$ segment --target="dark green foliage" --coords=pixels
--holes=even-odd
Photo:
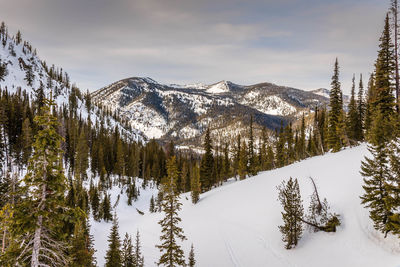
[[[190,267],[194,267],[196,263],[194,249],[193,245],[192,243],[191,248],[189,254],[188,260],[188,264],[186,264]]]
[[[152,213],[156,212],[155,201],[154,202],[154,197],[153,194],[150,200],[150,204],[149,211]]]
[[[0,61],[0,81],[4,81],[6,76],[7,76],[8,72],[7,70],[7,66],[6,63],[2,63],[1,58]]]
[[[385,186],[385,182],[390,178],[388,177],[389,171],[387,165],[388,162],[387,157],[387,152],[383,144],[377,145],[370,145],[369,149],[372,155],[372,158],[367,158],[362,162],[361,173],[364,177],[364,183],[363,187],[365,191],[364,195],[361,196],[362,202],[366,207],[370,209],[370,218],[373,220],[375,229],[379,230],[384,233],[388,232],[386,226],[390,213],[385,202],[388,196]]]
[[[123,242],[121,253],[122,263],[122,267],[135,267],[134,262],[133,246],[131,237],[126,232]]]
[[[133,260],[133,266],[136,267],[144,267],[144,256],[142,255],[141,246],[140,235],[139,231],[137,231],[135,239],[134,249]]]
[[[258,160],[255,152],[254,143],[253,124],[253,116],[251,116],[250,119],[249,134],[248,153],[248,171],[251,176],[257,175],[258,171]]]
[[[360,140],[359,133],[360,126],[359,123],[360,116],[358,110],[357,104],[355,96],[355,77],[353,74],[351,93],[350,102],[348,106],[349,112],[348,110],[346,127],[348,138],[349,138],[351,143],[355,144]]]
[[[242,180],[246,178],[248,173],[248,165],[249,159],[248,161],[247,147],[245,142],[243,142],[241,146],[240,155],[239,160],[238,173],[240,180]]]
[[[286,243],[285,248],[290,249],[297,246],[298,242],[301,237],[303,230],[302,222],[303,212],[303,207],[301,198],[300,191],[297,179],[290,178],[288,182],[283,181],[281,185],[277,187],[279,193],[278,201],[279,200],[284,210],[282,214],[284,225],[279,226],[279,231],[280,230],[283,236],[282,240]]]
[[[101,208],[101,216],[104,220],[104,221],[108,222],[108,221],[112,220],[112,216],[111,212],[112,212],[111,206],[111,202],[110,197],[108,194],[104,194],[103,203],[102,201]]]
[[[210,135],[210,129],[208,128],[205,135],[204,144],[204,148],[205,152],[202,157],[201,161],[200,170],[200,176],[201,186],[202,192],[210,190],[213,185],[215,182],[215,172],[213,172],[214,168],[214,158],[212,152],[212,143]]]
[[[95,250],[93,247],[93,238],[90,234],[90,227],[86,219],[84,219],[83,222],[79,222],[75,224],[74,234],[72,240],[70,255],[71,255],[71,261],[70,266],[73,267],[82,267],[80,266],[94,267],[96,266],[94,256]]]
[[[65,236],[63,232],[63,226],[67,220],[81,220],[79,210],[67,206],[64,200],[64,195],[67,189],[67,183],[61,163],[61,137],[56,131],[58,124],[57,118],[53,116],[50,110],[53,102],[45,99],[45,104],[42,109],[40,115],[35,116],[35,122],[41,127],[35,136],[35,142],[33,145],[33,154],[29,162],[28,171],[23,180],[19,194],[23,196],[14,210],[14,214],[12,228],[12,240],[18,244],[25,244],[22,246],[11,246],[11,254],[20,255],[14,258],[23,265],[30,263],[33,266],[45,265],[50,263],[54,264],[67,265],[68,259],[65,249]]]
[[[370,144],[369,149],[373,158],[366,157],[361,166],[361,173],[364,177],[364,183],[363,188],[365,192],[361,197],[362,202],[369,210],[371,218],[374,224],[375,229],[385,234],[392,232],[393,234],[400,235],[400,214],[399,210],[400,206],[399,190],[400,186],[400,162],[399,158],[400,152],[400,139],[398,137],[389,143],[381,142],[376,145]]]
[[[195,204],[199,201],[201,191],[200,176],[200,171],[198,166],[196,164],[193,169],[193,173],[191,183],[191,193],[192,203]]]
[[[114,214],[112,227],[111,230],[110,234],[108,237],[108,241],[109,243],[105,258],[106,262],[105,267],[122,267],[121,244],[119,233],[119,229],[118,220],[116,214]]]
[[[338,151],[343,145],[343,141],[342,143],[343,135],[342,137],[344,123],[343,122],[343,106],[341,86],[339,79],[339,64],[336,58],[334,69],[334,73],[332,77],[330,96],[330,107],[328,123],[328,146],[335,151]]]
[[[177,168],[175,155],[167,161],[167,171],[168,175],[162,186],[162,190],[164,193],[162,204],[162,211],[164,212],[165,216],[159,223],[162,229],[162,234],[160,238],[161,244],[156,246],[162,254],[157,264],[159,265],[171,267],[178,266],[185,266],[184,252],[176,240],[185,240],[186,238],[183,233],[183,229],[177,225],[182,221],[178,214],[182,204],[180,203],[176,188],[176,181],[179,175]]]

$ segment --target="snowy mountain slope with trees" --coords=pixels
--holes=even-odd
[[[145,138],[155,138],[166,141],[173,139],[178,143],[189,145],[199,145],[199,139],[207,128],[202,121],[212,124],[214,128],[223,129],[232,124],[234,120],[243,120],[243,126],[249,122],[243,117],[254,115],[256,125],[273,130],[279,128],[281,122],[286,123],[297,118],[304,112],[308,112],[318,106],[323,106],[329,102],[327,97],[296,89],[276,85],[269,83],[264,83],[248,86],[238,85],[228,81],[223,81],[210,85],[195,84],[191,85],[167,85],[161,84],[149,78],[132,77],[111,84],[91,94],[94,102],[120,116],[122,120],[130,122],[131,127],[141,132]]]
[[[275,170],[263,172],[246,180],[235,182],[231,180],[223,186],[202,194],[199,202],[195,205],[191,203],[189,194],[180,195],[184,207],[180,213],[182,220],[181,224],[188,239],[182,243],[187,256],[192,242],[194,245],[198,266],[218,267],[229,266],[270,266],[279,267],[294,266],[303,267],[335,266],[396,267],[400,266],[400,243],[398,238],[390,235],[385,239],[382,234],[374,230],[372,222],[368,216],[368,211],[362,206],[360,196],[363,192],[363,179],[359,172],[361,162],[368,153],[366,143],[337,153],[330,153],[312,158]],[[278,228],[282,223],[281,209],[276,188],[283,180],[287,180],[291,177],[298,178],[304,208],[307,210],[313,188],[309,178],[314,178],[320,195],[328,200],[332,210],[339,214],[342,224],[337,229],[336,233],[315,232],[306,230],[296,249],[285,250]],[[133,236],[140,230],[146,266],[154,266],[159,256],[159,252],[155,245],[159,243],[160,226],[156,223],[162,218],[162,213],[148,213],[149,202],[151,195],[157,192],[149,188],[142,191],[140,199],[129,208],[122,196],[117,209],[121,237],[127,232]],[[110,224],[93,222],[92,226],[97,252],[98,263],[102,266],[104,254],[107,248],[106,236],[109,232]],[[115,200],[120,189],[112,189],[112,195]],[[135,208],[145,211],[146,215],[140,215]]]

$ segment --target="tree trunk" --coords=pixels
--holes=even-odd
[[[38,215],[37,223],[34,236],[32,254],[31,263],[31,267],[39,267],[40,261],[39,263],[39,258],[41,246],[41,241],[43,225],[43,219],[42,215]],[[46,184],[42,184],[42,192],[41,201],[39,204],[39,210],[41,211],[43,210],[45,206],[46,194]],[[45,176],[45,181],[46,179],[46,174]]]

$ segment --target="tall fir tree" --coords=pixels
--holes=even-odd
[[[352,144],[356,144],[359,140],[359,126],[360,128],[359,121],[360,117],[358,111],[356,99],[355,94],[355,75],[353,75],[352,82],[351,94],[350,101],[348,106],[347,123],[346,121],[347,134]]]
[[[198,166],[196,165],[195,165],[192,172],[193,172],[191,180],[191,193],[192,203],[195,204],[199,201],[200,197],[201,190],[200,177],[200,170]]]
[[[214,185],[215,181],[215,173],[213,172],[214,168],[214,159],[212,149],[212,143],[210,134],[210,130],[211,129],[207,128],[204,141],[204,148],[205,152],[202,157],[201,161],[200,170],[200,179],[202,192],[210,190],[213,185]]]
[[[379,124],[383,131],[382,133],[387,141],[391,138],[394,131],[393,124],[395,101],[393,94],[393,86],[394,58],[394,54],[389,20],[389,16],[387,14],[385,21],[384,29],[380,39],[379,51],[378,52],[378,57],[375,64],[375,78],[373,90],[371,98],[372,124]],[[369,135],[369,142],[373,140]]]
[[[79,220],[80,213],[76,210],[67,206],[64,197],[67,188],[67,184],[62,165],[61,157],[62,153],[60,146],[62,140],[61,136],[57,133],[58,121],[51,111],[54,101],[46,99],[39,115],[36,116],[34,122],[41,127],[35,136],[35,141],[33,145],[33,153],[28,165],[27,173],[22,181],[19,194],[22,196],[14,211],[12,230],[12,237],[17,246],[11,246],[11,253],[15,253],[15,258],[16,264],[24,265],[29,265],[35,267],[50,265],[56,266],[59,265],[67,266],[69,261],[66,251],[66,237],[63,232],[63,228],[66,219],[74,219]]]
[[[334,65],[334,73],[332,77],[330,96],[330,105],[329,103],[330,108],[328,122],[328,144],[330,149],[331,147],[334,151],[338,151],[342,146],[341,142],[340,133],[342,125],[340,123],[343,113],[343,105],[342,98],[341,85],[339,79],[339,64],[337,58]]]
[[[106,260],[105,267],[122,267],[121,245],[121,242],[119,234],[119,228],[118,219],[116,214],[114,214],[113,218],[113,222],[110,234],[108,237],[108,249],[106,253],[105,260]]]
[[[179,196],[176,189],[176,181],[179,175],[175,155],[167,161],[167,176],[165,181],[162,186],[162,189],[164,193],[162,204],[162,211],[164,212],[165,216],[159,223],[162,229],[162,234],[160,238],[161,244],[156,246],[162,254],[157,264],[161,266],[173,267],[178,266],[184,266],[185,264],[184,252],[178,243],[178,239],[182,241],[186,239],[183,233],[183,229],[178,224],[182,221],[178,214],[182,205],[179,200]]]
[[[189,253],[188,262],[187,266],[190,267],[194,267],[196,264],[195,256],[194,247],[192,243],[191,248]]]
[[[121,253],[122,263],[122,267],[135,267],[134,263],[133,246],[131,237],[126,233],[124,238]]]
[[[364,88],[362,74],[360,74],[359,86],[357,102],[358,117],[356,129],[356,137],[358,141],[363,141],[364,139],[364,131],[365,115],[366,109],[364,95]]]

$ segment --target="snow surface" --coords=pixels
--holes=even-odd
[[[192,242],[195,248],[197,266],[203,267],[244,266],[244,267],[255,266],[339,267],[352,267],[356,266],[371,267],[400,267],[400,240],[392,236],[384,239],[383,235],[374,230],[367,210],[362,207],[359,197],[362,193],[362,178],[359,172],[361,159],[368,154],[367,147],[364,143],[361,146],[339,152],[316,157],[279,169],[268,171],[239,182],[231,182],[201,195],[201,200],[195,206],[191,203],[189,194],[182,194],[183,209],[180,213],[183,228],[188,239],[182,243],[187,256]],[[312,190],[309,175],[315,179],[321,196],[327,198],[333,212],[340,213],[342,224],[336,233],[311,233],[306,230],[296,249],[286,250],[277,226],[282,224],[280,203],[278,202],[276,186],[290,177],[298,178],[306,211]],[[159,243],[160,228],[157,222],[162,218],[162,213],[148,213],[149,201],[152,194],[156,195],[156,188],[141,190],[141,198],[130,207],[126,205],[126,197],[122,196],[117,207],[121,237],[127,232],[133,236],[138,228],[140,230],[146,266],[155,266],[160,254],[155,245]],[[99,265],[103,267],[108,235],[112,224],[92,222],[92,229],[95,239],[96,254]],[[113,188],[112,192],[113,202],[121,189]],[[147,213],[142,216],[137,213],[136,207]]]

